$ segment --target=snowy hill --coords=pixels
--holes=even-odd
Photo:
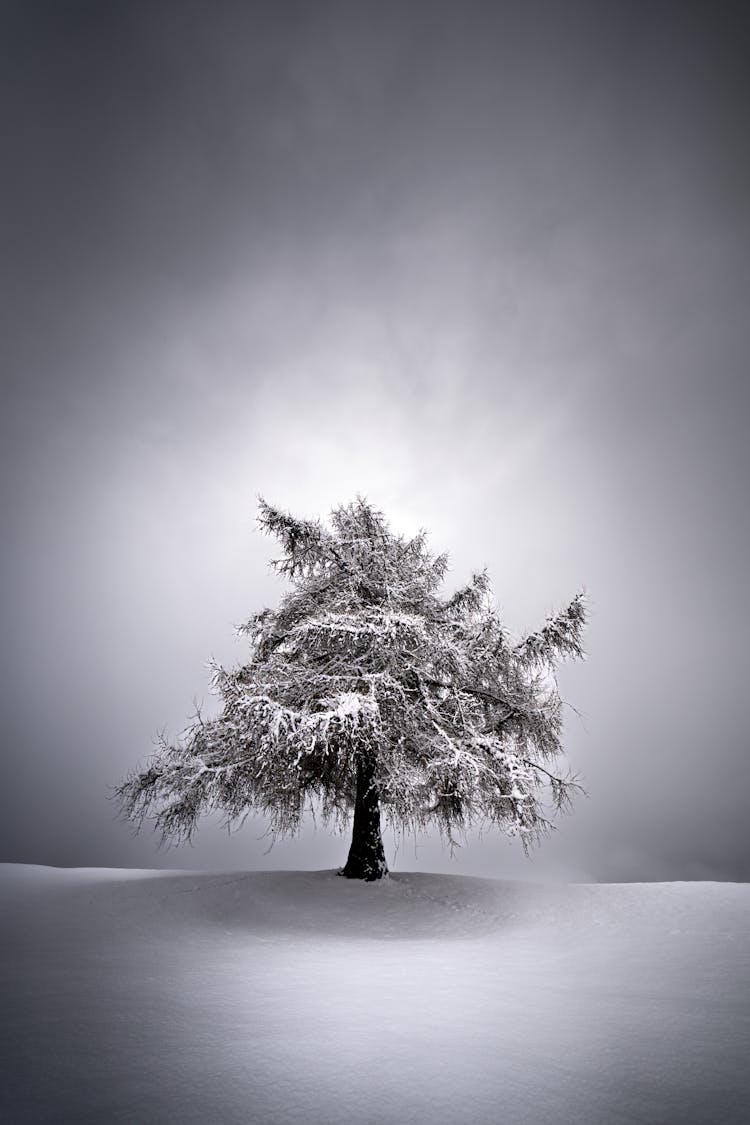
[[[7,865],[0,867],[0,930],[2,938],[0,1121],[33,1125],[74,1123],[324,1125],[470,1125],[574,1125],[750,1123],[750,885],[706,883],[543,886],[438,875],[395,874],[379,885],[337,879],[334,872],[196,874],[135,871],[69,870]]]

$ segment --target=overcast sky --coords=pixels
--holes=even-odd
[[[744,3],[322,2],[5,2],[0,5],[2,173],[2,752],[0,859],[65,865],[233,867],[332,867],[344,862],[348,841],[314,829],[267,854],[259,821],[231,839],[209,823],[192,849],[165,852],[116,821],[106,788],[148,755],[160,727],[175,735],[207,690],[206,659],[243,660],[232,626],[278,598],[283,586],[266,568],[275,548],[254,529],[256,495],[311,517],[364,492],[407,534],[424,527],[453,560],[452,585],[486,564],[510,627],[533,627],[585,585],[592,603],[588,662],[563,669],[563,694],[584,716],[567,719],[569,756],[590,794],[530,862],[503,838],[470,839],[454,861],[433,842],[402,841],[396,866],[506,876],[618,879],[750,878],[748,687],[750,247],[750,8]]]

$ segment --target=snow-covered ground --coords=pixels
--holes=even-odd
[[[1,986],[0,1119],[3,1123],[71,1123],[321,1125],[417,1125],[610,1125],[639,1122],[655,1125],[748,1125],[750,1112],[750,885],[706,883],[543,886],[438,875],[396,874],[379,885],[345,881],[331,872],[277,872],[221,875],[103,870],[67,870],[9,865],[0,867]]]

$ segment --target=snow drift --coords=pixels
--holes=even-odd
[[[223,874],[56,869],[8,865],[1,867],[2,993],[0,1120],[10,1123],[256,1123],[266,1125],[364,1123],[570,1125],[742,1123],[750,1122],[750,885],[708,883],[544,886],[440,875],[396,874],[376,885],[344,880],[329,872]]]

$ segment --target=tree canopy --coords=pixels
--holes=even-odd
[[[477,572],[467,585],[446,597],[439,593],[448,568],[448,556],[430,551],[424,530],[410,539],[393,532],[384,515],[363,497],[332,510],[328,524],[297,518],[260,500],[258,521],[262,530],[278,539],[282,555],[271,564],[291,585],[277,607],[256,613],[239,629],[250,641],[250,659],[234,668],[212,667],[212,685],[222,702],[218,716],[205,720],[200,714],[176,743],[162,737],[148,767],[130,774],[115,790],[124,816],[138,824],[149,818],[164,840],[190,841],[203,813],[220,809],[231,827],[253,812],[265,814],[274,838],[298,831],[306,808],[317,808],[324,822],[344,829],[354,811],[353,841],[344,875],[375,879],[387,872],[380,830],[380,811],[394,828],[418,832],[434,824],[449,843],[469,827],[489,824],[520,840],[525,850],[549,830],[554,811],[568,807],[578,782],[555,767],[562,752],[562,704],[555,671],[562,658],[581,658],[586,601],[581,593],[536,631],[514,640],[500,620],[486,571]]]

